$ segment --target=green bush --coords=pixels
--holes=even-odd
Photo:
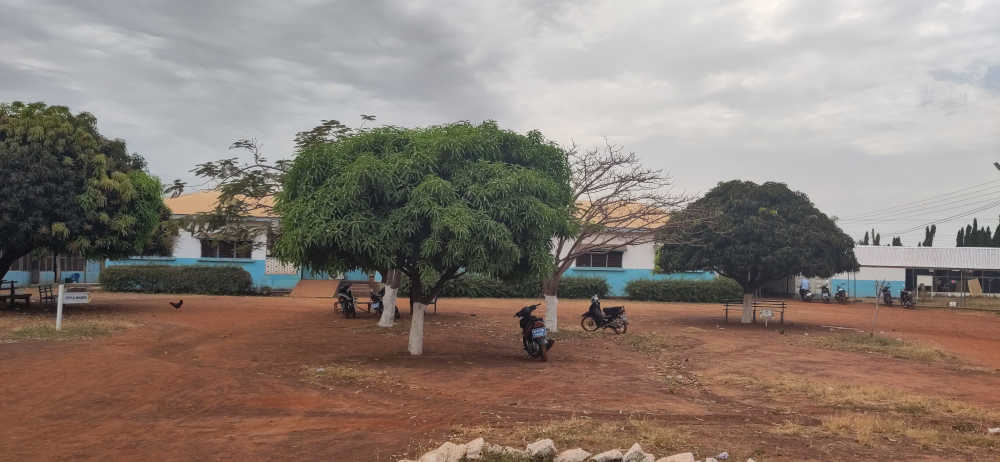
[[[720,277],[713,280],[653,280],[645,279],[632,281],[627,284],[625,290],[628,298],[633,300],[654,301],[689,302],[719,302],[727,300],[741,299],[743,290],[740,285],[730,278]]]
[[[605,279],[598,277],[564,277],[560,280],[559,289],[559,295],[561,298],[576,299],[586,299],[596,294],[601,298],[605,298],[610,291],[610,287]]]
[[[174,293],[208,294],[213,295],[242,295],[252,292],[252,276],[242,268],[231,266],[170,266],[148,265],[121,265],[107,267],[101,271],[100,280],[105,290],[115,292]]]
[[[484,298],[533,298],[541,296],[541,283],[536,281],[529,281],[513,283],[507,283],[487,277],[475,274],[467,274],[447,284],[439,296],[443,297]],[[559,291],[560,297],[569,298],[588,298],[596,293],[602,297],[606,296],[610,289],[606,281],[602,278],[584,277],[563,277],[560,282]],[[409,296],[409,279],[405,277],[401,281],[400,296]]]

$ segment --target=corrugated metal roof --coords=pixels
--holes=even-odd
[[[854,252],[861,266],[872,267],[894,267],[950,269],[994,270],[1000,270],[1000,248],[964,247],[945,248],[925,247],[861,246],[856,246]]]

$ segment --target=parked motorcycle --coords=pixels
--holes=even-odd
[[[799,290],[801,300],[805,302],[811,302],[814,296],[814,294],[808,289],[800,289],[800,292]]]
[[[845,304],[847,303],[847,292],[844,288],[843,286],[838,286],[838,288],[835,297],[838,303]]]
[[[909,309],[913,309],[915,304],[913,294],[910,290],[903,289],[900,293],[900,304],[905,308]]]
[[[831,303],[831,293],[829,288],[827,285],[823,285],[821,289],[821,298],[824,303]]]
[[[617,334],[623,334],[627,332],[629,322],[624,312],[625,310],[623,306],[615,306],[602,309],[600,305],[600,300],[596,294],[591,299],[591,303],[588,311],[582,314],[581,325],[582,329],[586,331],[591,332],[604,328],[610,328]]]
[[[350,289],[351,284],[347,284],[338,289],[337,296],[345,318],[356,318],[357,315],[355,303],[355,299]]]
[[[893,302],[893,298],[891,294],[890,288],[887,286],[883,286],[881,290],[881,294],[883,299],[883,304],[887,306],[892,306]]]
[[[547,338],[547,330],[542,319],[534,316],[532,313],[540,304],[537,304],[524,307],[513,316],[520,318],[519,323],[522,330],[522,339],[525,350],[530,357],[539,359],[542,361],[547,361],[547,351],[554,345],[555,341]]]
[[[373,291],[371,295],[371,306],[373,310],[380,318],[382,314],[384,309],[383,299],[385,292],[385,287],[383,287],[378,291]],[[400,315],[398,307],[395,307],[394,318],[398,320],[400,319]]]

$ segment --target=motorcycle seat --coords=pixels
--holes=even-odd
[[[602,309],[605,315],[609,317],[614,317],[620,315],[624,310],[624,306],[615,306],[613,307],[608,307]]]

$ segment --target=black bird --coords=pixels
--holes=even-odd
[[[176,309],[180,309],[183,304],[183,300],[182,299],[177,302],[168,302],[170,305]]]

